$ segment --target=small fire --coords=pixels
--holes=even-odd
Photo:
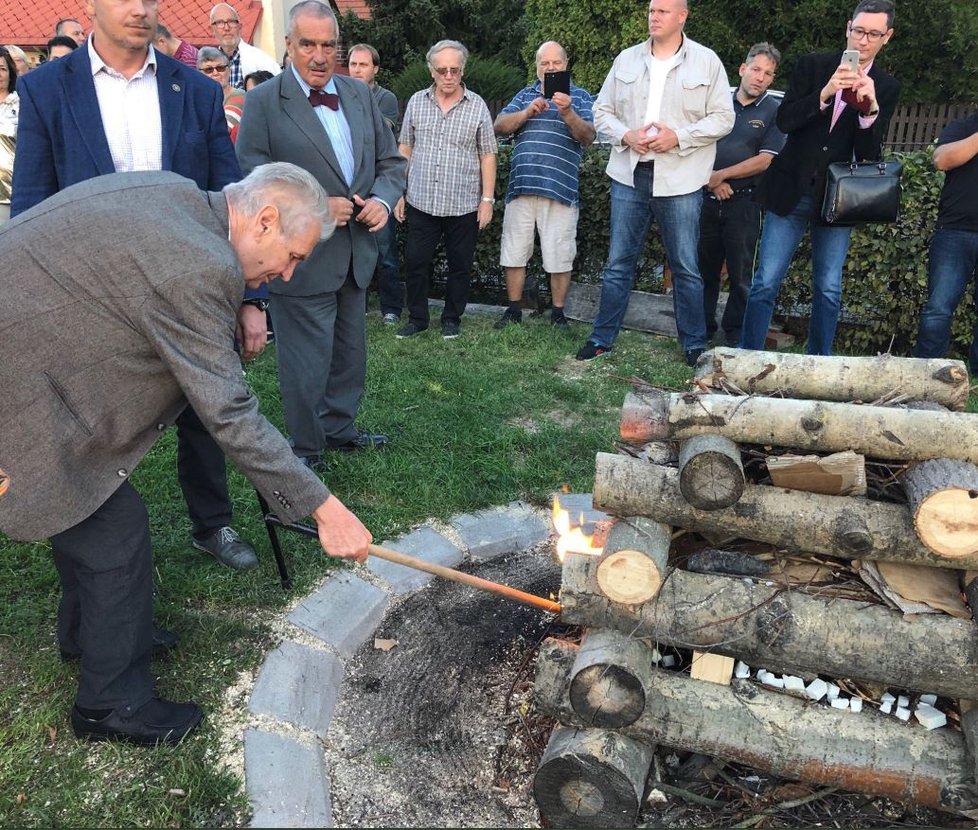
[[[553,503],[552,516],[554,526],[558,534],[557,547],[557,553],[559,560],[563,562],[568,552],[593,555],[600,555],[603,547],[593,545],[593,535],[588,535],[583,532],[584,517],[583,512],[579,514],[577,525],[572,527],[569,512],[560,505],[559,497],[555,495]]]

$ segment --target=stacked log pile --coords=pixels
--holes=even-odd
[[[600,555],[569,554],[563,562],[561,620],[586,628],[581,645],[549,639],[539,653],[536,704],[560,721],[542,758],[534,789],[546,825],[611,828],[634,824],[642,799],[657,744],[743,763],[775,775],[978,817],[978,709],[961,716],[960,728],[926,729],[944,721],[935,699],[969,701],[978,697],[978,629],[974,620],[945,614],[905,615],[894,606],[775,577],[758,551],[766,545],[799,561],[899,562],[913,573],[952,579],[978,570],[978,415],[964,413],[969,380],[962,362],[945,360],[823,357],[718,349],[701,357],[692,393],[630,392],[622,409],[621,436],[631,443],[665,442],[643,456],[598,454],[593,503],[617,517]],[[835,683],[906,692],[897,705],[899,719],[884,714],[893,703],[840,698]],[[659,649],[693,650],[691,674],[663,668]],[[885,471],[886,485],[866,488],[866,464]],[[774,486],[757,460],[771,458],[770,471],[800,490]],[[678,551],[676,537],[704,539],[698,552]],[[962,592],[978,602],[978,579],[964,578]],[[758,674],[784,691],[760,684],[746,666],[763,667]],[[909,700],[921,692],[917,719],[910,719]]]

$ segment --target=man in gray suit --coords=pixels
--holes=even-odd
[[[272,286],[270,311],[276,336],[276,351],[285,422],[296,455],[317,472],[323,471],[322,452],[327,449],[353,450],[385,444],[388,438],[359,431],[354,422],[364,390],[366,367],[365,295],[378,258],[377,233],[385,227],[390,213],[404,189],[406,162],[399,154],[392,133],[366,84],[334,74],[339,28],[331,8],[318,0],[305,0],[291,8],[286,41],[292,67],[248,94],[235,148],[243,171],[271,161],[288,161],[310,171],[331,196],[330,207],[338,227],[329,241],[321,244],[297,270],[294,282]]]
[[[63,588],[76,591],[80,600],[80,672],[71,724],[78,737],[146,744],[177,741],[201,721],[201,710],[195,703],[174,703],[156,697],[151,669],[153,568],[146,508],[128,479],[136,465],[189,402],[222,448],[285,521],[313,514],[323,547],[330,555],[365,560],[371,535],[315,475],[297,461],[284,437],[258,413],[258,404],[244,380],[232,339],[243,291],[279,277],[286,282],[332,225],[325,192],[312,176],[291,164],[266,165],[219,193],[201,191],[195,183],[170,172],[111,174],[68,187],[0,228],[0,270],[10,276],[0,314],[4,342],[0,373],[0,462],[10,486],[0,500],[0,531],[17,540],[49,538]]]

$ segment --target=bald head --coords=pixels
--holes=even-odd
[[[566,70],[568,61],[566,52],[562,46],[555,41],[547,41],[537,49],[535,61],[537,75],[542,84],[545,73]]]

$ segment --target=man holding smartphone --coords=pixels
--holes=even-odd
[[[807,346],[808,354],[830,355],[841,305],[842,268],[847,254],[851,228],[826,225],[820,217],[829,163],[880,159],[886,128],[895,108],[900,84],[896,79],[875,64],[875,58],[893,35],[894,7],[890,0],[861,0],[847,25],[847,52],[805,55],[799,59],[777,115],[776,125],[788,136],[784,148],[771,164],[757,188],[756,198],[767,212],[760,244],[758,269],[754,275],[745,313],[740,344],[742,348],[763,349],[779,289],[796,249],[807,228],[811,232],[813,287]]]
[[[494,130],[497,135],[513,135],[513,150],[503,223],[500,258],[506,276],[508,308],[495,327],[501,329],[522,320],[521,304],[527,264],[533,251],[534,229],[538,229],[544,269],[550,274],[552,298],[551,324],[559,328],[568,328],[568,323],[563,310],[576,251],[579,193],[579,170],[582,153],[595,139],[592,110],[593,99],[589,92],[570,83],[567,54],[559,43],[548,41],[539,46],[536,55],[537,82],[519,91],[495,119]],[[555,91],[562,84],[567,91]]]

